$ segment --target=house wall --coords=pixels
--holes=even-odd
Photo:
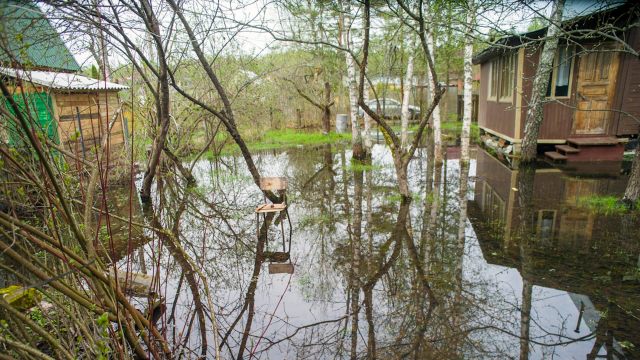
[[[544,105],[543,114],[543,121],[540,128],[538,142],[557,142],[564,143],[571,133],[573,122],[573,109],[575,106],[575,95],[577,87],[577,77],[579,62],[576,57],[573,64],[570,96],[566,99],[556,99]],[[529,108],[527,105],[530,101],[533,87],[533,83],[541,51],[541,47],[529,47],[525,49],[525,53],[523,67],[523,81],[521,114],[522,124],[519,136],[520,138],[524,137],[524,125],[526,121],[526,114]]]
[[[511,102],[505,103],[494,101],[488,101],[488,91],[490,75],[490,61],[481,64],[481,76],[479,96],[478,126],[497,135],[510,138],[515,138],[515,106],[516,96],[514,95]],[[518,76],[514,76],[514,94],[516,86],[515,82]],[[516,63],[515,75],[518,75],[518,67]]]
[[[86,152],[85,156],[90,157],[89,153],[96,145],[100,147],[102,137],[105,136],[108,124],[118,109],[118,92],[87,93],[69,92],[55,92],[53,96],[55,105],[54,115],[58,123],[59,138],[62,145],[71,152],[82,154],[81,138],[79,134],[81,129]],[[122,116],[119,116],[111,130],[110,143],[112,150],[118,150],[124,143]],[[78,123],[78,112],[80,117],[80,127]]]
[[[523,62],[518,61],[516,68],[516,82],[521,75],[522,91],[522,98],[517,111],[520,119],[520,127],[516,124],[518,120],[516,114],[517,86],[513,102],[508,104],[488,100],[490,61],[481,64],[481,77],[479,111],[478,122],[480,127],[508,139],[517,142],[524,137],[524,125],[533,86],[533,81],[542,47],[525,47]],[[638,134],[640,130],[640,60],[629,53],[621,53],[620,58],[620,65],[617,77],[616,90],[612,105],[613,110],[607,134],[621,136]],[[543,120],[539,135],[539,143],[564,143],[567,138],[575,136],[573,132],[574,112],[578,82],[578,70],[580,66],[580,58],[575,56],[573,62],[570,93],[568,98],[562,98],[552,99],[544,105],[543,114]],[[634,28],[628,35],[628,42],[635,49],[640,51],[640,30]],[[586,49],[590,48],[593,44],[585,44]],[[521,73],[518,67],[522,64]],[[513,133],[518,130],[518,134]]]
[[[614,115],[617,120],[617,126],[614,130],[616,135],[632,135],[640,133],[640,60],[628,52],[621,55],[620,74],[618,80],[616,90],[616,96],[614,100],[615,107],[621,111]],[[629,33],[629,43],[636,51],[640,51],[640,30],[634,27]]]

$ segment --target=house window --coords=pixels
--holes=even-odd
[[[573,48],[569,46],[559,46],[554,62],[553,70],[549,80],[547,91],[547,96],[552,97],[569,97],[570,90],[573,58]]]
[[[513,90],[515,67],[515,54],[510,54],[496,59],[491,62],[489,89],[489,99],[494,101],[505,102],[511,102],[513,95]]]
[[[556,210],[539,210],[537,218],[537,231],[538,239],[542,241],[547,242],[553,239],[553,235],[555,230],[556,214]]]

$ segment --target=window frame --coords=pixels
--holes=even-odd
[[[516,71],[516,57],[517,53],[510,53],[493,59],[490,63],[489,74],[488,94],[487,99],[490,101],[501,103],[513,103],[515,87],[514,83],[515,83],[517,74]],[[501,96],[503,79],[503,78],[507,61],[511,64],[510,68],[512,77],[510,82],[506,82],[509,84],[510,88],[507,96]],[[496,70],[495,75],[494,74],[494,69]]]
[[[543,241],[548,241],[553,240],[556,232],[557,218],[557,210],[553,209],[542,209],[537,211],[536,226],[536,239]],[[551,232],[549,237],[543,237],[541,232],[542,230],[542,221],[544,217],[544,212],[553,214],[552,219]]]
[[[499,85],[498,79],[494,85],[494,67],[496,67],[496,64],[499,59],[499,58],[490,61],[489,66],[489,70],[488,93],[488,100],[493,101],[497,101],[497,97]],[[493,94],[493,93],[495,89],[495,94]]]
[[[549,95],[545,98],[552,99],[570,99],[572,96],[572,90],[574,73],[575,63],[575,47],[572,45],[558,45],[554,58],[554,65],[552,69],[551,78],[550,90]],[[567,53],[571,50],[571,56],[569,60],[570,70],[569,68],[568,91],[566,96],[555,96],[558,70],[559,66],[559,62],[560,48],[561,46],[566,49]]]

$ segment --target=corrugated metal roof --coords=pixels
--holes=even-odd
[[[54,89],[67,90],[121,90],[128,89],[128,86],[118,84],[99,80],[76,74],[46,71],[27,71],[0,67],[0,73],[10,77],[18,79]]]
[[[79,71],[80,67],[56,31],[38,7],[28,0],[0,0],[0,40],[4,44],[0,51],[0,63],[11,66],[16,63],[20,64],[22,67],[45,68],[56,70],[74,72]]]

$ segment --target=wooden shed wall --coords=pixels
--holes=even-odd
[[[629,53],[625,53],[621,55],[620,74],[618,80],[616,90],[616,96],[613,105],[621,111],[616,114],[617,122],[616,135],[632,135],[640,133],[640,60]],[[628,43],[636,50],[640,52],[640,30],[633,28],[629,33]]]
[[[558,99],[549,102],[544,105],[543,114],[543,121],[540,128],[539,140],[558,140],[562,142],[571,135],[573,120],[573,109],[575,106],[575,95],[577,87],[577,77],[579,62],[576,57],[573,64],[570,94],[569,99]],[[533,81],[541,51],[541,47],[526,47],[523,68],[523,95],[521,113],[522,124],[520,134],[520,138],[524,137],[524,125],[526,121],[526,114],[529,107],[527,106],[531,97],[533,85]]]
[[[514,134],[516,119],[515,112],[516,93],[512,103],[500,103],[488,100],[490,61],[481,64],[481,78],[478,122],[481,127],[517,140],[524,137],[524,126],[533,85],[533,80],[541,51],[541,47],[526,47],[522,71],[522,99],[520,111],[521,126],[519,134]],[[623,53],[620,57],[620,66],[617,77],[616,92],[613,98],[612,113],[607,134],[620,136],[640,134],[640,98],[640,60],[627,53]],[[539,142],[560,143],[573,136],[574,109],[576,105],[576,97],[578,85],[578,76],[580,64],[580,56],[575,56],[573,63],[570,94],[568,98],[560,98],[547,102],[544,106],[543,115],[544,119],[540,129]],[[640,30],[634,29],[628,33],[628,42],[635,50],[640,50]],[[585,44],[587,50],[594,44]],[[516,65],[516,82],[519,73]]]
[[[118,109],[118,92],[88,93],[54,92],[55,111],[54,115],[58,121],[58,125],[60,141],[66,148],[73,152],[81,152],[82,147],[79,133],[78,116],[79,112],[83,138],[86,150],[94,149],[94,145],[100,146],[102,137],[105,136],[108,124]],[[110,146],[117,148],[124,144],[124,136],[122,120],[122,116],[119,116],[111,130],[110,141]]]
[[[514,94],[512,102],[506,103],[492,101],[488,101],[488,92],[490,73],[490,61],[481,64],[481,79],[480,83],[478,121],[478,125],[483,128],[492,130],[500,134],[513,138],[515,129],[515,100],[516,96]],[[515,92],[517,76],[514,76],[514,83],[513,87]],[[517,64],[514,74],[518,74]]]

